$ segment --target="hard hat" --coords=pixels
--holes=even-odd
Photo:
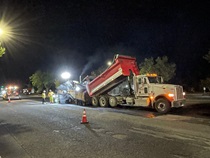
[[[47,92],[45,90],[42,92]]]

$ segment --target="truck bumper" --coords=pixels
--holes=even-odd
[[[177,107],[175,108],[182,107],[185,105],[186,101],[185,99],[181,100],[171,102],[171,107]]]

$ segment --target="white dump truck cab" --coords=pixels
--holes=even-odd
[[[155,74],[148,74],[144,75],[138,75],[133,77],[134,90],[135,98],[135,102],[136,106],[139,105],[151,106],[161,113],[167,113],[171,108],[176,107],[180,107],[184,106],[185,100],[185,94],[183,91],[183,87],[179,85],[168,84],[164,84],[163,82],[163,78],[162,77]]]

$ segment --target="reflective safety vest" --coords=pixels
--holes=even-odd
[[[46,94],[43,92],[42,94],[42,98],[46,98]]]
[[[48,93],[48,97],[52,97],[54,93],[52,91]]]

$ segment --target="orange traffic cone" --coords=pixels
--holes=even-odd
[[[11,101],[9,96],[8,99],[8,103],[12,102]]]
[[[81,124],[85,124],[90,122],[87,121],[86,112],[84,108],[82,119]]]

